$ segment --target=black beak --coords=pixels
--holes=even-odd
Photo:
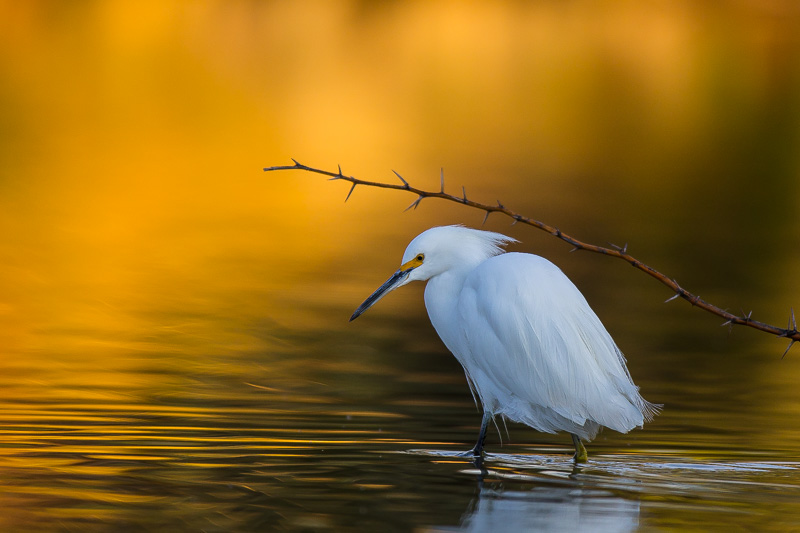
[[[407,270],[399,269],[355,310],[349,320],[352,321],[358,317],[381,299],[386,294],[401,285],[406,279],[413,268],[408,268]]]

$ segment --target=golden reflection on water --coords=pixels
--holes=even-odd
[[[212,485],[200,498],[211,509],[230,496],[219,486],[239,487],[263,513],[287,511],[265,495],[295,477],[291,493],[304,500],[308,485],[334,496],[342,488],[319,481],[346,479],[340,469],[360,472],[362,490],[388,490],[397,464],[363,462],[364,449],[382,457],[399,449],[457,448],[472,438],[476,416],[461,376],[425,321],[419,287],[391,296],[359,325],[346,324],[350,311],[395,269],[407,241],[428,225],[452,223],[480,224],[483,215],[432,201],[403,214],[413,196],[357,188],[345,206],[346,186],[303,173],[262,174],[261,167],[299,161],[368,179],[393,181],[392,167],[414,183],[435,190],[443,166],[448,190],[491,203],[496,199],[590,241],[629,242],[636,254],[710,300],[782,326],[799,300],[800,238],[795,191],[800,173],[800,13],[788,2],[646,4],[594,2],[464,5],[452,3],[106,2],[79,4],[42,1],[0,3],[0,455],[0,507],[35,510],[0,518],[0,527],[81,523],[85,505],[100,524],[141,514],[139,504]],[[633,474],[646,481],[670,457],[729,460],[745,453],[795,461],[800,447],[797,349],[779,362],[785,343],[736,328],[728,341],[714,320],[678,303],[660,306],[667,295],[648,279],[597,258],[570,254],[553,239],[491,217],[486,226],[521,239],[517,249],[547,254],[574,278],[621,343],[647,398],[668,404],[664,414],[642,433],[600,438],[594,449],[623,464],[649,452],[659,457]],[[438,515],[422,514],[410,527],[457,522],[469,503],[494,498],[450,478],[445,492],[427,473],[430,459],[413,456],[403,465],[425,480],[400,479],[398,502],[416,490],[430,497],[457,494]],[[532,440],[543,454],[561,453],[561,441],[512,427],[510,450]],[[798,511],[772,499],[744,499],[739,491],[731,500],[752,510],[764,505],[792,519]],[[796,487],[797,480],[768,464],[755,481],[767,487],[772,478]],[[672,513],[673,494],[647,484],[653,498],[668,501],[655,523]],[[319,524],[337,525],[335,508],[319,503]],[[184,500],[174,523],[198,525]],[[624,498],[611,503],[638,516],[639,502]],[[444,458],[448,474],[461,471],[461,461]],[[335,458],[314,463],[328,448]]]

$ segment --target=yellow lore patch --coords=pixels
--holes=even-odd
[[[424,258],[424,254],[418,254],[416,257],[402,265],[401,264],[400,270],[402,271],[411,270],[418,267],[423,264]]]

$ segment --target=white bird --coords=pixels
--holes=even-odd
[[[589,442],[603,426],[624,433],[651,420],[660,408],[642,398],[627,369],[624,357],[581,293],[559,268],[542,257],[523,253],[505,253],[501,247],[516,240],[500,234],[455,225],[430,228],[412,240],[405,251],[400,268],[352,314],[351,322],[389,292],[412,281],[427,281],[424,298],[431,323],[446,346],[463,366],[470,388],[482,400],[483,416],[478,441],[469,453],[477,458],[481,456],[489,422],[497,415],[526,424],[539,431],[550,433],[565,431],[570,432],[576,451],[575,462],[586,462],[587,454],[582,441]]]

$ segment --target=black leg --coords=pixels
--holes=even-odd
[[[478,439],[473,449],[469,452],[472,456],[476,457],[480,457],[482,453],[484,443],[489,423],[492,419],[492,415],[484,410],[481,427]]]

